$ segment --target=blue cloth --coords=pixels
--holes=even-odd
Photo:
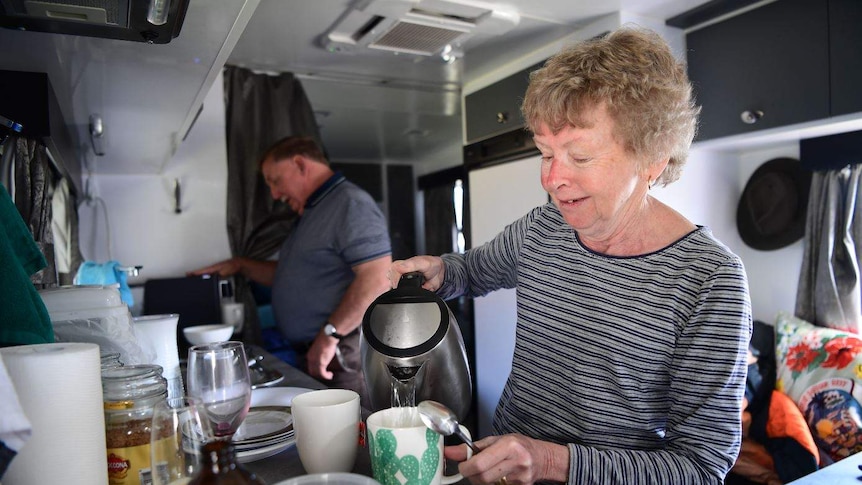
[[[91,261],[85,261],[79,268],[75,280],[78,285],[104,285],[119,284],[119,289],[122,301],[130,307],[134,306],[134,299],[127,282],[127,273],[119,269],[120,263],[116,261],[110,261],[103,263],[98,263]]]

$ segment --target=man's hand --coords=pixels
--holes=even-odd
[[[242,257],[235,257],[209,266],[188,272],[186,276],[217,275],[221,277],[228,277],[236,274],[240,274],[253,281],[264,285],[271,286],[274,278],[277,266],[277,261],[263,260],[258,260]]]
[[[306,355],[308,374],[318,379],[329,380],[333,379],[333,373],[327,369],[329,365],[336,356],[336,351],[338,340],[334,337],[327,336],[321,330],[317,335]]]
[[[337,327],[340,334],[347,335],[354,331],[361,324],[365,311],[378,296],[387,290],[386,269],[391,265],[391,258],[388,254],[376,259],[355,265],[352,269],[356,276],[347,289],[338,305],[329,316],[328,321]],[[308,373],[313,377],[328,380],[333,379],[333,373],[326,368],[337,358],[336,353],[338,339],[325,335],[321,327],[306,355]]]
[[[187,272],[186,276],[198,276],[212,274],[216,274],[219,276],[226,277],[231,276],[241,271],[242,267],[240,258],[231,258],[206,267]]]

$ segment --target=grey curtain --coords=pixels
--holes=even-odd
[[[860,285],[860,259],[862,252],[862,194],[860,190],[860,178],[862,174],[862,164],[853,164],[840,169],[813,172],[807,215],[803,260],[798,288],[795,313],[799,317],[818,325],[858,333],[862,328],[862,291]]]
[[[31,280],[38,289],[57,285],[57,275],[54,259],[52,225],[52,198],[55,182],[58,177],[48,157],[46,148],[35,140],[22,136],[14,136],[9,140],[7,148],[12,148],[11,157],[14,173],[13,183],[15,204],[28,227],[37,245],[43,254],[48,264],[46,268],[32,276]]]
[[[281,138],[292,135],[312,136],[322,144],[312,108],[298,79],[291,72],[278,75],[257,74],[244,68],[229,66],[224,70],[228,174],[227,197],[227,230],[232,255],[264,260],[274,255],[291,230],[296,214],[285,204],[273,200],[258,168],[259,158],[268,147]],[[260,323],[256,311],[246,311],[242,339],[248,343],[262,344]],[[248,282],[238,274],[235,278],[235,299],[250,309],[257,308]]]

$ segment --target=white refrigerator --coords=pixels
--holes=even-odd
[[[469,172],[469,198],[471,233],[470,247],[476,247],[491,239],[507,225],[526,214],[530,210],[547,202],[549,197],[540,184],[540,157],[537,153],[520,159],[484,168],[474,169]],[[493,415],[511,368],[511,361],[514,345],[516,314],[515,289],[495,291],[485,296],[474,299],[474,319],[477,419],[479,437],[490,435]]]

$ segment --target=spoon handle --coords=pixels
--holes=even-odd
[[[471,448],[474,453],[479,453],[479,449],[468,436],[464,434],[460,427],[461,426],[456,426],[454,432],[455,434]]]

